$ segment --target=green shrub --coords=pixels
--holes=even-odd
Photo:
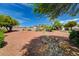
[[[70,38],[70,43],[71,43],[76,46],[79,47],[79,31],[72,30],[70,33],[69,40]]]
[[[68,30],[68,33],[71,33],[72,31],[73,30]]]
[[[8,31],[5,29],[0,29],[0,31],[4,33]]]
[[[46,31],[52,32],[53,28],[54,27],[48,26],[46,29]]]
[[[4,44],[4,34],[1,30],[0,32],[0,48],[2,48]]]

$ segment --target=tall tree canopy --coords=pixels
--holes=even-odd
[[[34,12],[47,16],[51,19],[57,18],[58,16],[63,14],[66,13],[71,15],[74,16],[78,14],[79,14],[79,4],[75,3],[41,3],[39,4],[34,4],[35,8],[34,7]]]
[[[64,25],[65,27],[69,28],[69,26],[72,30],[72,26],[73,27],[77,25],[77,22],[75,21],[70,21]]]
[[[4,27],[9,31],[11,31],[13,27],[13,26],[18,25],[20,24],[16,21],[16,20],[9,16],[1,15],[0,16],[0,27]]]

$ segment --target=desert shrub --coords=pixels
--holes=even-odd
[[[53,27],[49,26],[47,28],[46,26],[46,31],[47,31],[51,32],[53,29]]]
[[[79,31],[72,30],[70,33],[69,39],[71,40],[69,40],[70,42],[71,43],[76,46],[79,47]]]
[[[4,33],[8,31],[5,29],[0,29],[0,31]]]
[[[0,32],[0,48],[2,48],[4,44],[4,34],[1,30]]]
[[[28,31],[33,31],[30,29],[28,29]]]

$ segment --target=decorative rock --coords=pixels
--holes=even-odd
[[[65,41],[61,39],[55,39],[55,37],[51,38],[52,37],[43,36],[45,37],[41,38],[40,37],[41,41],[39,44],[33,46],[33,43],[31,47],[30,45],[28,51],[29,49],[29,55],[32,56],[78,56],[79,54],[79,49],[76,47],[71,46],[68,42],[69,41]],[[34,44],[35,44],[35,43],[34,42]]]
[[[79,31],[79,27],[76,26],[72,28],[73,30],[78,31]]]

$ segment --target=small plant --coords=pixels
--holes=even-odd
[[[52,32],[53,28],[54,27],[49,26],[47,28],[46,26],[46,31]]]
[[[70,38],[70,43],[71,43],[76,46],[79,47],[79,31],[72,30],[70,33],[69,40]]]
[[[4,44],[4,34],[1,30],[0,32],[0,48],[2,48]]]
[[[33,31],[30,29],[28,29],[28,31]]]
[[[4,33],[8,31],[5,29],[0,29],[0,31]]]

